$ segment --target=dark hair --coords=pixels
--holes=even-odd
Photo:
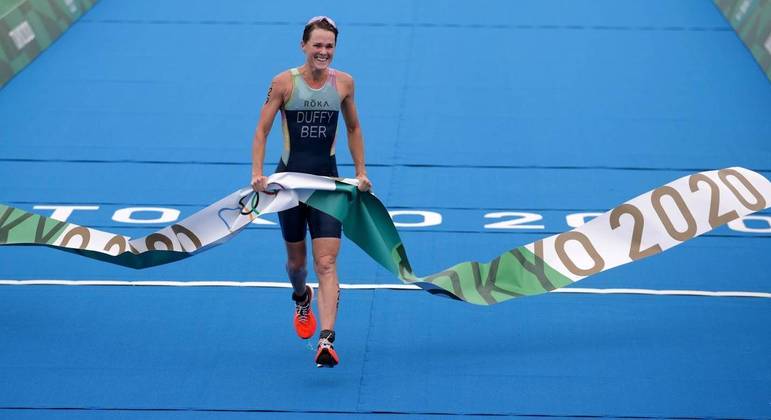
[[[311,32],[315,29],[322,29],[330,31],[334,33],[336,44],[338,34],[338,30],[335,25],[331,23],[328,19],[322,17],[322,19],[310,22],[304,28],[302,39],[304,43],[307,43],[310,38]]]

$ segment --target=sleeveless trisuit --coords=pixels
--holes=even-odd
[[[313,89],[305,81],[297,68],[290,69],[292,80],[292,92],[290,98],[281,108],[284,149],[276,172],[299,172],[317,175],[338,177],[335,155],[335,143],[341,100],[336,87],[336,75],[334,69],[329,69],[327,80],[321,88]],[[328,237],[341,238],[341,223],[327,214],[302,204],[298,206],[278,213],[284,239],[288,242],[298,242],[305,239],[306,225],[310,231],[311,238]]]

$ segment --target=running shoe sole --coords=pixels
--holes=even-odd
[[[339,363],[339,359],[334,349],[322,348],[317,351],[316,361],[317,367],[322,368],[322,367],[331,368],[335,366]]]

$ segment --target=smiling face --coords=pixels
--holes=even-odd
[[[336,37],[332,31],[319,28],[315,28],[311,32],[307,42],[301,42],[301,47],[306,56],[306,62],[310,70],[324,70],[329,67],[334,55]]]

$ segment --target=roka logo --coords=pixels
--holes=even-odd
[[[328,101],[324,100],[324,101],[319,100],[319,101],[311,99],[312,100],[304,100],[304,106],[308,108],[326,107],[330,106]]]

